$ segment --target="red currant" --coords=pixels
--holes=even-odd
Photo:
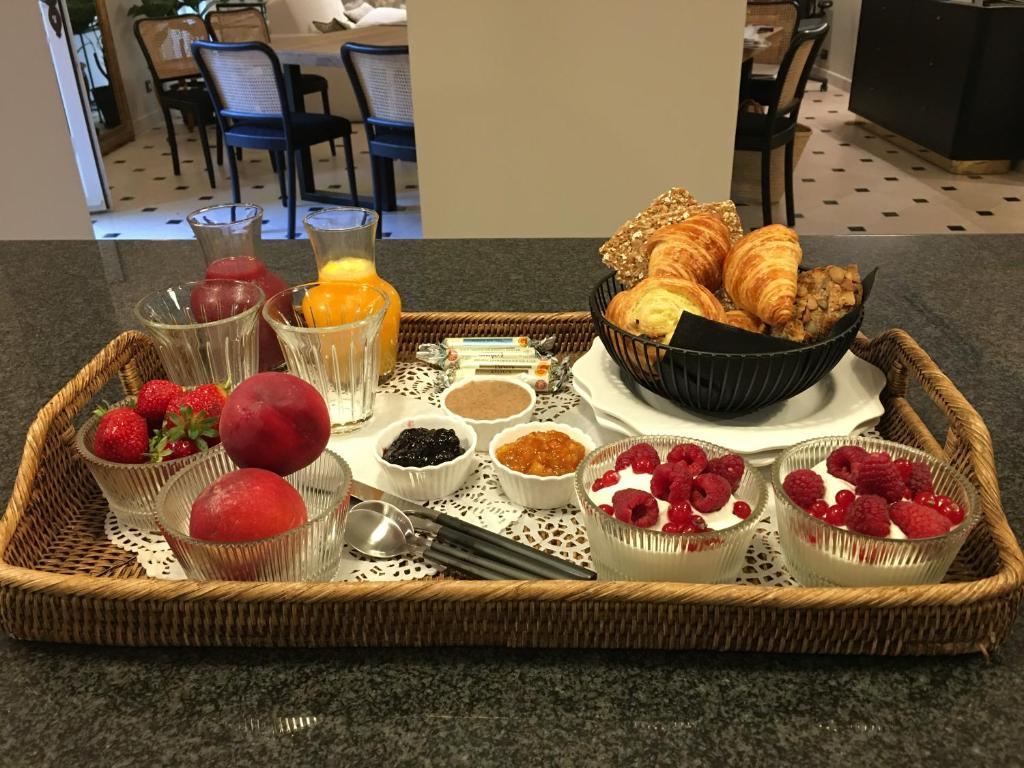
[[[952,526],[959,525],[963,520],[965,516],[964,510],[959,505],[954,502],[951,502],[943,507],[939,507],[938,511],[946,517],[950,522]]]
[[[823,499],[818,499],[808,508],[808,512],[814,516],[822,519],[829,507],[828,502]]]
[[[612,506],[608,504],[602,504],[598,507],[607,514],[613,517],[614,513],[614,510]]]
[[[909,478],[912,471],[911,461],[900,457],[893,462],[901,478],[905,482]]]
[[[838,526],[845,525],[846,517],[846,508],[838,504],[830,505],[823,518],[823,520],[831,525]]]
[[[913,500],[915,503],[935,508],[936,504],[936,496],[931,492],[925,491],[921,491],[914,496]]]
[[[689,501],[681,501],[670,505],[668,512],[669,520],[674,523],[682,525],[689,521],[693,514],[692,507]]]
[[[683,532],[684,527],[682,524],[669,521],[662,526],[662,531],[668,533],[679,533]]]
[[[942,509],[951,505],[956,504],[950,497],[942,495],[935,495],[935,501],[934,506],[938,509]]]
[[[836,504],[845,509],[852,505],[856,497],[854,492],[849,490],[844,489],[836,493],[835,500]]]
[[[734,503],[732,509],[732,513],[737,517],[745,520],[751,515],[752,510],[749,504],[741,500]]]

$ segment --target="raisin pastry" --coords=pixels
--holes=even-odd
[[[804,271],[799,276],[797,282],[797,294],[792,319],[784,324],[773,327],[771,334],[799,342],[810,342],[824,338],[829,334],[836,322],[861,302],[863,295],[862,281],[857,266],[852,264],[844,266],[833,265]]]

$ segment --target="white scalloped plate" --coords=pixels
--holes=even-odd
[[[645,434],[675,434],[706,440],[748,457],[756,464],[782,449],[805,440],[824,436],[858,434],[874,427],[884,412],[879,396],[885,384],[885,376],[879,369],[848,352],[831,372],[815,385],[797,396],[752,413],[731,417],[698,414],[684,409],[632,382],[608,354],[600,340],[595,338],[593,347],[572,366],[575,391],[592,407],[599,422],[606,429],[632,435]]]

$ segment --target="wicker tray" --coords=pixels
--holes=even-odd
[[[1002,512],[990,438],[986,425],[944,374],[906,333],[895,329],[870,341],[860,338],[853,351],[886,371],[885,414],[878,429],[887,437],[923,448],[953,463],[974,481],[981,492],[983,519],[964,547],[946,583],[922,587],[845,589],[619,582],[491,582],[442,579],[387,583],[300,583],[172,582],[147,579],[132,556],[109,543],[103,533],[105,501],[71,447],[79,412],[116,375],[129,393],[162,370],[154,348],[143,335],[131,332],[117,337],[42,409],[30,430],[12,498],[0,527],[0,627],[14,638],[116,645],[360,646],[471,645],[749,650],[785,652],[899,654],[986,653],[1008,636],[1017,614],[1024,577],[1024,558]],[[403,315],[400,353],[409,360],[417,343],[453,335],[558,335],[561,353],[582,353],[594,338],[590,316],[583,312],[555,314],[414,313]],[[916,382],[949,423],[943,445],[936,440],[907,400],[908,387]]]

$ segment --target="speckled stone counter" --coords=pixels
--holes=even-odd
[[[706,653],[476,649],[351,649],[329,650],[125,649],[19,643],[0,637],[0,766],[202,766],[219,765],[528,766],[1021,765],[1024,761],[1024,637],[1019,629],[989,661],[979,657],[897,659]],[[1024,375],[1019,315],[1024,274],[1024,236],[804,237],[806,261],[812,264],[857,262],[863,270],[881,266],[863,330],[870,335],[895,325],[910,331],[978,409],[993,432],[1005,506],[1018,536],[1024,480],[1024,418],[1020,390]],[[200,275],[203,261],[194,242],[0,242],[0,414],[0,476],[5,500],[13,482],[28,424],[47,399],[118,332],[135,325],[130,307],[147,290]],[[384,241],[379,248],[380,271],[398,287],[409,310],[585,310],[589,289],[603,273],[592,240],[472,241]],[[315,278],[308,242],[267,242],[262,256],[293,283]]]

